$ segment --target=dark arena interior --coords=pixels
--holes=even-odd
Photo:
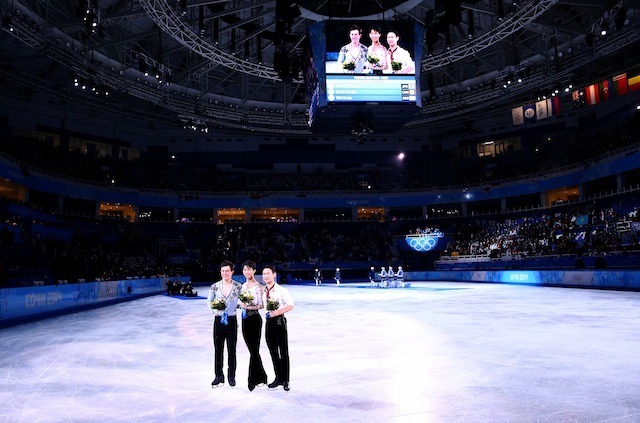
[[[640,313],[640,1],[366,0],[309,1],[255,0],[0,0],[0,383],[0,422],[194,422],[198,421],[473,422],[640,422],[640,366],[635,356],[640,344],[635,328]],[[287,313],[291,363],[291,389],[245,388],[249,355],[242,339],[238,339],[238,386],[210,389],[213,372],[212,314],[207,305],[210,284],[220,280],[222,260],[234,262],[233,279],[244,283],[243,261],[255,261],[259,283],[265,266],[275,265],[278,284],[289,291],[296,307]],[[270,380],[274,374],[264,338],[259,348]]]

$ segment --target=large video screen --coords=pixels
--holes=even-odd
[[[401,25],[395,21],[325,21],[325,32],[326,37],[324,62],[327,102],[389,102],[420,103],[420,90],[418,85],[420,68],[422,31],[414,23]]]
[[[307,70],[313,69],[316,80],[310,86],[309,98],[312,111],[332,103],[400,103],[421,105],[419,78],[424,28],[414,23],[403,23],[395,21],[323,21],[308,27],[308,40],[312,53],[307,56]]]

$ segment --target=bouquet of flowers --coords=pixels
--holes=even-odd
[[[402,62],[391,61],[391,67],[393,71],[398,71],[402,69]]]
[[[271,299],[269,299],[267,300],[266,309],[268,311],[273,311],[278,310],[279,306],[279,301]]]
[[[211,309],[216,310],[225,310],[226,308],[226,303],[224,299],[220,298],[215,298],[211,303]]]
[[[246,304],[250,304],[254,299],[253,295],[250,291],[246,290],[242,290],[238,297],[238,299],[242,302]]]
[[[353,61],[345,61],[344,63],[343,61],[342,68],[345,70],[351,71],[355,70],[355,62]]]
[[[368,55],[367,57],[367,61],[373,65],[375,65],[379,63],[380,62],[380,58],[376,56],[372,55]]]

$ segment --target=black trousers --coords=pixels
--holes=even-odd
[[[288,349],[288,343],[287,322],[285,316],[277,316],[266,320],[266,340],[272,360],[275,372],[276,380],[283,382],[289,382],[290,370],[290,365]]]
[[[236,368],[236,356],[237,334],[238,326],[236,316],[228,316],[228,325],[221,324],[221,316],[216,316],[214,321],[213,334],[214,348],[215,352],[214,365],[215,373],[216,377],[223,376],[223,353],[225,341],[226,341],[228,356],[228,377],[235,378]]]
[[[259,351],[262,331],[262,318],[258,312],[255,312],[242,319],[242,325],[243,337],[249,351],[250,355],[248,378],[248,385],[256,385],[267,382],[267,377]]]

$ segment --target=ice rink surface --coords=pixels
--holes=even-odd
[[[251,393],[247,388],[248,353],[239,328],[237,386],[212,389],[213,370],[212,317],[204,298],[187,300],[161,295],[0,329],[0,422],[309,422],[640,422],[640,293],[490,284],[431,282],[414,284],[406,289],[377,289],[362,285],[288,286],[296,305],[288,317],[291,364],[291,391],[259,387]],[[263,333],[261,353],[270,382],[274,374]],[[206,297],[207,287],[196,287]]]

